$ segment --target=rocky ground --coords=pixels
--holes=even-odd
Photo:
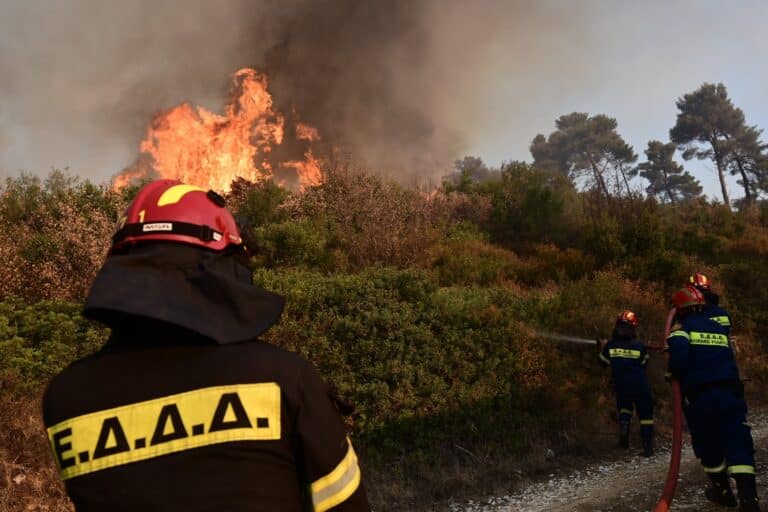
[[[512,491],[508,494],[480,500],[453,501],[446,508],[451,512],[645,512],[652,510],[660,495],[666,478],[670,456],[669,446],[661,446],[654,457],[644,458],[631,453],[611,461],[586,463],[584,467],[559,474],[553,473],[545,479]],[[702,494],[707,480],[688,445],[683,450],[680,474],[672,511],[705,511],[728,510],[709,504]],[[768,500],[768,415],[761,414],[750,418],[757,451],[758,488],[764,505]]]

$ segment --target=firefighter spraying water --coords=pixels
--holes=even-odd
[[[626,310],[619,314],[610,340],[603,340],[600,344],[599,359],[602,365],[611,367],[619,421],[619,446],[624,449],[629,448],[629,437],[631,418],[636,410],[640,423],[640,430],[643,449],[642,456],[649,457],[653,455],[653,437],[654,433],[653,402],[649,383],[646,374],[646,369],[649,358],[647,347],[637,339],[637,328],[639,321],[634,312]]]

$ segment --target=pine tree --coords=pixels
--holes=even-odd
[[[547,137],[539,133],[533,140],[530,149],[534,159],[534,167],[546,170],[556,170],[567,176],[573,181],[586,175],[594,186],[606,197],[610,197],[608,177],[613,174],[617,182],[617,192],[622,186],[630,195],[629,176],[627,172],[629,165],[637,160],[637,156],[616,130],[617,126],[616,120],[601,114],[590,117],[587,113],[574,112],[560,117],[556,122],[557,129]]]
[[[724,203],[730,207],[731,203],[726,183],[726,172],[741,176],[740,184],[744,189],[747,202],[751,202],[754,198],[755,180],[761,179],[753,173],[760,173],[763,149],[758,142],[760,132],[755,128],[746,126],[743,110],[735,107],[728,96],[726,88],[722,83],[716,84],[704,83],[700,88],[678,99],[677,106],[679,110],[675,126],[670,131],[670,138],[683,152],[683,157],[687,160],[692,158],[709,159],[714,162],[718,172]]]
[[[762,131],[755,126],[745,126],[730,140],[731,145],[727,163],[728,168],[731,174],[739,177],[738,183],[745,189],[745,203],[753,204],[761,190],[766,192],[765,185],[768,180],[768,156],[766,152],[768,145],[760,141]]]
[[[646,191],[648,195],[657,197],[664,202],[668,201],[674,203],[680,200],[687,200],[701,195],[702,188],[698,181],[678,163],[673,158],[677,146],[673,143],[664,144],[656,139],[648,142],[648,147],[645,151],[647,161],[640,164],[636,168],[640,176],[649,181]]]

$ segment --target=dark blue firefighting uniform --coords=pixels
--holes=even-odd
[[[649,384],[646,374],[646,368],[649,357],[645,345],[636,339],[628,340],[621,340],[613,339],[608,342],[599,355],[600,362],[604,365],[611,366],[620,424],[629,425],[635,408],[640,420],[642,438],[645,443],[649,443],[653,435],[653,402]]]
[[[731,324],[730,317],[727,311],[719,306],[714,304],[708,303],[704,308],[703,312],[705,316],[718,323],[726,329],[726,335],[730,335],[730,330]]]
[[[711,317],[724,317],[708,307],[702,311],[693,313],[683,319],[680,328],[672,332],[667,340],[670,354],[669,369],[680,382],[686,401],[686,415],[695,453],[708,473],[718,473],[727,469],[730,474],[755,474],[754,451],[750,428],[746,421],[747,408],[743,395],[743,390],[728,333],[730,327]]]

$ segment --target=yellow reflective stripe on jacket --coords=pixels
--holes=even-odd
[[[703,468],[706,473],[718,473],[724,471],[726,468],[726,464],[724,460],[720,465],[713,467],[709,467],[702,465]]]
[[[635,359],[640,358],[641,354],[640,350],[635,350],[619,348],[610,348],[608,352],[610,357],[624,358]]]
[[[710,319],[718,323],[722,326],[730,326],[730,320],[728,316],[717,316],[713,317],[710,317]]]
[[[650,419],[646,420],[640,420],[640,424],[643,425],[652,425],[654,424],[654,420],[653,419]]]
[[[685,331],[680,330],[676,330],[676,331],[671,332],[667,339],[674,337],[683,337],[687,339],[691,339],[690,338],[689,334]]]
[[[728,467],[728,474],[748,474],[755,475],[755,467],[750,465],[736,465]]]
[[[359,486],[361,475],[356,454],[349,439],[347,439],[348,447],[346,455],[338,465],[329,473],[311,484],[311,493],[315,512],[324,512],[343,502],[353,494]]]
[[[714,333],[690,332],[690,345],[697,345],[708,346],[727,347],[728,345],[728,337],[722,334]]]
[[[280,440],[281,436],[281,392],[278,383],[258,383],[209,387],[100,411],[65,420],[47,429],[50,442],[64,480],[96,471],[203,446],[234,441]]]

